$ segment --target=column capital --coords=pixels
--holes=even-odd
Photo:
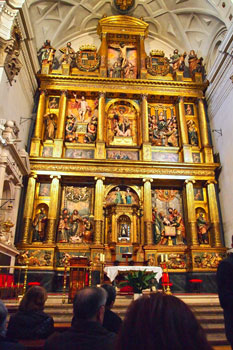
[[[151,178],[144,178],[143,181],[144,183],[148,182],[152,183],[153,181],[153,179]]]
[[[99,98],[103,97],[104,99],[106,95],[106,92],[102,91],[100,92],[99,93]]]
[[[61,176],[59,175],[50,175],[51,180],[52,179],[57,178],[57,179],[61,179]]]
[[[95,181],[100,180],[104,181],[105,179],[105,177],[103,176],[98,176],[94,177],[94,179]]]
[[[194,184],[197,182],[193,179],[187,179],[183,182],[185,182],[185,184],[191,183]]]
[[[29,178],[32,178],[37,179],[38,175],[34,173],[30,173]]]
[[[178,96],[177,101],[178,99],[179,104],[181,102],[184,102],[184,96]]]
[[[205,185],[207,186],[211,184],[215,184],[214,185],[218,183],[215,179],[210,180],[206,181]]]
[[[141,94],[142,101],[144,99],[146,99],[147,101],[148,95],[148,94],[144,93],[145,94]]]
[[[62,90],[60,93],[62,97],[64,95],[66,98],[68,94],[68,91],[66,90]]]
[[[40,91],[40,95],[41,95],[45,94],[43,95],[48,96],[48,91],[45,89],[39,89]]]

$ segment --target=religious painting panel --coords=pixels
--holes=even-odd
[[[194,114],[194,105],[190,103],[190,104],[185,103],[184,105],[185,109],[185,115],[189,116],[189,115],[193,116]]]
[[[85,186],[81,187],[75,186],[64,186],[62,190],[61,210],[58,224],[57,233],[57,243],[69,243],[76,244],[87,243],[91,243],[93,238],[93,230],[94,226],[93,217],[93,188],[89,188]]]
[[[158,152],[153,152],[152,150],[152,160],[155,161],[172,162],[179,162],[179,155],[178,153]]]
[[[105,199],[106,205],[113,204],[124,204],[128,205],[135,204],[139,205],[139,199],[137,194],[132,188],[125,186],[117,186],[110,190]]]
[[[122,160],[139,160],[139,153],[136,151],[130,151],[112,150],[107,150],[107,159]]]
[[[73,98],[68,100],[68,105],[66,121],[65,130],[65,141],[68,142],[73,143],[90,144],[95,142],[97,133],[98,115],[98,99],[94,100],[95,99],[86,98],[83,92],[79,97],[74,91]]]
[[[200,245],[209,245],[210,241],[210,230],[211,226],[210,226],[208,218],[208,214],[204,208],[202,207],[198,207],[195,209],[196,213],[196,220],[197,228],[198,240]]]
[[[128,253],[134,254],[133,253],[133,248],[132,246],[122,245],[117,245],[116,248],[116,260],[121,262],[125,262],[126,260],[127,259],[122,256],[122,255]]]
[[[204,251],[206,252],[194,252],[192,256],[192,260],[193,268],[196,270],[208,270],[212,269],[216,270],[216,269],[221,261],[224,259],[226,253],[218,252]]]
[[[182,245],[186,244],[186,232],[184,222],[182,190],[168,188],[164,189],[152,189],[152,211],[153,229],[154,243],[161,245]]]
[[[108,76],[111,78],[122,78],[133,79],[137,78],[137,49],[135,43],[119,42],[110,42],[108,45]]]
[[[59,97],[50,96],[48,99],[48,109],[50,112],[50,109],[58,109],[59,107]]]
[[[197,201],[204,201],[204,193],[202,188],[194,188],[194,200]]]
[[[66,158],[81,159],[93,159],[94,157],[94,150],[92,149],[83,149],[71,148],[67,148],[65,151],[65,156]]]
[[[157,266],[157,253],[156,251],[148,250],[150,251],[146,251],[145,254],[145,261],[146,261],[148,266]]]
[[[200,153],[192,153],[193,164],[194,163],[201,163],[201,157]]]
[[[39,196],[44,197],[49,197],[50,195],[50,190],[51,184],[47,183],[40,183],[39,190]]]
[[[64,267],[64,264],[72,258],[77,257],[88,257],[86,258],[90,259],[90,252],[82,251],[76,252],[78,251],[57,251],[56,254],[55,258],[56,260],[56,267]]]
[[[42,157],[52,157],[53,155],[53,147],[44,146],[43,149],[42,153]]]
[[[53,266],[53,249],[30,249],[26,250],[21,250],[19,254],[16,259],[16,263],[19,265],[28,265],[29,267],[33,267],[37,268],[42,267],[48,267]]]
[[[106,131],[107,135],[106,136],[108,145],[130,146],[134,146],[138,144],[138,119],[139,105],[138,101],[123,100],[116,99],[112,100],[107,100],[106,109],[107,118],[106,121]]]
[[[174,147],[179,147],[179,137],[175,106],[171,104],[158,104],[152,103],[154,104],[148,104],[148,112],[149,134],[149,139],[153,146]]]

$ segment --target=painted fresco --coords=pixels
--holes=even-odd
[[[152,211],[153,227],[154,243],[156,244],[167,245],[169,236],[172,240],[172,244],[177,245],[184,245],[186,242],[185,236],[186,237],[184,221],[183,216],[183,212],[182,191],[175,189],[153,189],[152,192]]]
[[[108,194],[106,198],[106,204],[138,204],[139,202],[137,194],[129,187],[125,186],[116,186],[118,187],[114,187]]]
[[[177,119],[175,113],[175,108],[173,105],[149,104],[148,107],[149,134],[150,143],[155,146],[174,147],[179,147],[179,140]]]
[[[61,211],[57,231],[57,243],[91,243],[93,236],[93,231],[94,227],[93,216],[91,216],[91,207],[93,192],[91,188],[84,187],[64,186],[62,194],[62,198]]]

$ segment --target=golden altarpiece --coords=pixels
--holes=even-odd
[[[221,239],[216,189],[215,171],[219,165],[214,163],[212,146],[209,139],[204,97],[205,86],[201,63],[192,50],[188,58],[189,68],[185,64],[185,57],[176,51],[169,60],[158,47],[146,54],[145,43],[148,33],[148,24],[141,20],[127,16],[113,16],[100,19],[97,30],[102,42],[99,49],[88,44],[81,46],[76,54],[69,45],[69,50],[64,49],[60,69],[52,69],[52,59],[55,51],[47,40],[47,57],[43,56],[41,72],[38,76],[40,83],[40,96],[34,135],[31,141],[30,161],[32,172],[29,178],[25,202],[22,234],[19,247],[31,266],[39,270],[62,271],[66,257],[85,256],[96,263],[104,256],[106,265],[113,265],[115,261],[126,264],[122,254],[130,252],[135,265],[148,264],[157,265],[166,260],[170,272],[183,272],[214,271],[225,252]]]

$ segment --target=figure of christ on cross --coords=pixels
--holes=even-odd
[[[126,67],[128,63],[127,54],[127,49],[131,49],[136,47],[135,46],[134,44],[130,44],[126,45],[126,44],[122,42],[118,44],[112,43],[114,44],[110,44],[110,47],[116,49],[120,51],[121,67],[121,68],[125,68]]]

